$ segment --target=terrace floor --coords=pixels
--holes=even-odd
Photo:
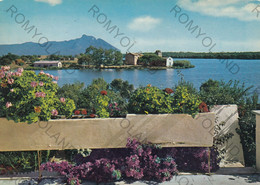
[[[180,175],[172,179],[171,181],[162,183],[158,183],[158,185],[239,185],[259,185],[260,183],[260,175],[258,174],[251,174],[249,175],[210,175],[212,176],[204,175]],[[19,179],[7,180],[1,180],[0,178],[0,184],[3,185],[35,185],[37,184],[42,185],[64,185],[66,184],[62,182],[62,179],[44,179],[39,183],[37,183],[37,181],[33,179],[25,179],[17,178]],[[157,185],[157,183],[153,182],[146,182],[138,181],[131,183],[132,182],[127,182],[119,181],[121,182],[111,183],[102,183],[98,185],[153,185]],[[96,185],[96,183],[90,182],[85,182],[81,184],[84,185]]]

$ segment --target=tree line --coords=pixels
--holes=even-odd
[[[42,56],[38,55],[23,55],[21,56],[10,53],[6,55],[0,57],[0,65],[9,65],[13,63],[14,63],[18,65],[22,65],[26,63],[31,64],[32,64],[36,61],[41,60],[58,60],[62,61],[67,60],[73,60],[78,57],[78,64],[81,65],[90,65],[99,66],[103,65],[105,66],[118,65],[122,65],[123,63],[123,56],[121,52],[117,50],[109,49],[97,48],[93,46],[91,46],[87,48],[85,52],[75,56],[69,55],[50,55],[43,59],[39,58]]]
[[[225,59],[260,59],[260,52],[216,52],[212,53],[198,52],[163,52],[163,57],[182,58],[200,58]]]

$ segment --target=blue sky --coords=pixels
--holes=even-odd
[[[242,0],[0,0],[0,44],[11,44],[29,42],[39,42],[52,41],[60,41],[78,38],[84,34],[103,39],[119,49],[123,52],[154,51],[158,49],[165,51],[221,52],[222,51],[260,51],[260,0],[256,1]],[[34,29],[29,33],[22,28],[27,19],[29,22],[28,27],[34,26]],[[116,25],[116,29],[107,31],[105,26],[110,19],[110,27]],[[39,35],[33,37],[36,28]],[[189,21],[193,21],[189,31]],[[192,28],[198,26],[193,32]],[[7,10],[13,5],[12,9],[8,11]],[[10,14],[14,11],[13,18]],[[94,16],[94,9],[96,12]]]

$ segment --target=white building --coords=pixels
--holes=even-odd
[[[169,57],[166,59],[166,67],[172,67],[173,65],[173,58]]]
[[[34,67],[57,67],[61,68],[62,67],[62,63],[59,61],[38,61],[34,62]]]

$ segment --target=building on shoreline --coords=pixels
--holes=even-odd
[[[62,67],[62,63],[59,61],[38,61],[34,62],[34,67],[57,67],[61,68]]]
[[[161,50],[156,50],[155,53],[157,56],[162,57],[162,54]]]
[[[125,64],[130,65],[137,65],[138,58],[144,55],[140,54],[141,53],[126,53],[125,58]]]
[[[166,60],[166,67],[172,67],[173,65],[173,58],[172,57],[168,57]]]

